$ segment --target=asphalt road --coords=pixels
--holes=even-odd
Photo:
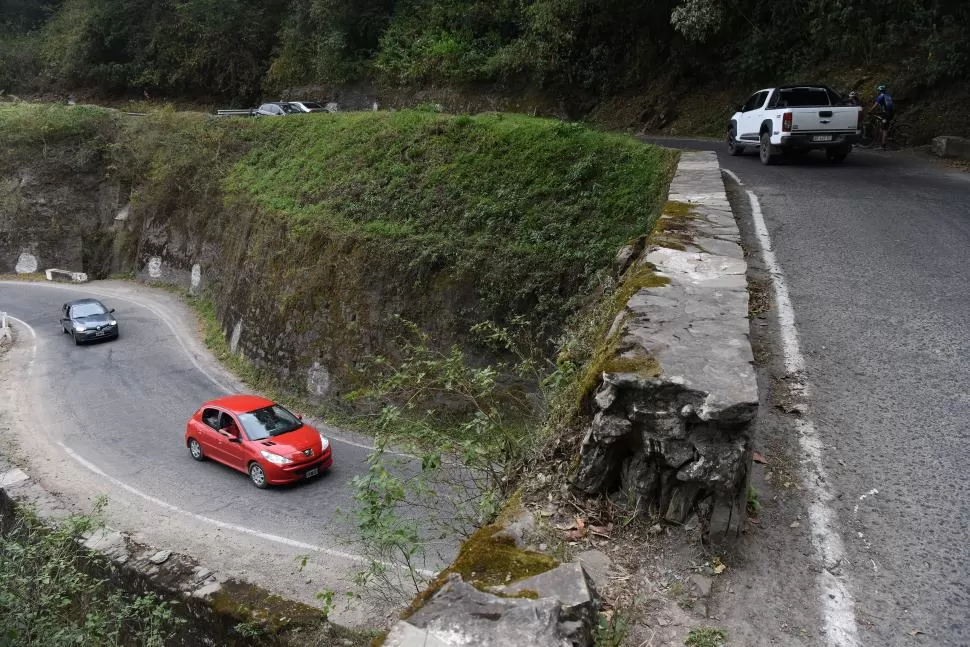
[[[671,147],[718,150],[721,167],[732,171],[759,199],[778,261],[788,283],[809,386],[809,410],[825,449],[823,459],[846,552],[841,568],[853,593],[860,641],[864,645],[970,645],[970,494],[967,487],[970,464],[970,175],[913,153],[856,150],[843,165],[828,165],[821,156],[770,167],[762,166],[755,153],[731,158],[720,143],[679,140],[651,140]],[[812,569],[806,554],[789,547],[788,554],[763,551],[761,559],[778,563],[777,574],[797,563]],[[788,588],[784,592],[793,602],[819,606],[811,595]]]

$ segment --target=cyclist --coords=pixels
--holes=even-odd
[[[887,91],[887,85],[881,84],[876,87],[877,95],[870,110],[879,117],[881,124],[881,147],[886,150],[890,126],[895,115],[893,99]]]
[[[853,106],[861,106],[861,101],[859,96],[857,92],[853,90],[853,91],[849,92],[847,101],[848,105]]]

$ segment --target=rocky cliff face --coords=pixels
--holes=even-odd
[[[122,188],[119,182],[104,177],[104,159],[99,155],[83,158],[71,155],[72,151],[57,147],[33,149],[25,159],[14,159],[0,154],[0,273],[33,272],[49,267],[65,266],[76,269],[83,268],[95,278],[103,278],[111,272],[111,246],[113,239],[113,225]]]

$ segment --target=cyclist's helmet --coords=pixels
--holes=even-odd
[[[878,92],[885,92],[887,89],[887,85],[885,84],[879,84],[876,88]]]

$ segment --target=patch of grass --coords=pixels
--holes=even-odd
[[[595,647],[621,647],[629,631],[632,619],[628,611],[624,610],[615,610],[612,614],[608,615],[603,613],[599,613],[594,640]]]
[[[684,643],[686,647],[724,647],[727,639],[727,632],[722,629],[706,627],[692,629],[689,633]]]
[[[104,143],[114,135],[118,126],[118,111],[92,106],[69,106],[58,104],[30,105],[20,104],[0,104],[0,145],[8,146],[21,145],[40,145],[42,154],[47,145],[68,140],[84,141],[86,146],[90,147],[93,139],[101,138]]]
[[[759,499],[759,493],[754,487],[749,485],[747,491],[746,505],[748,514],[755,516],[759,514],[762,506]]]

